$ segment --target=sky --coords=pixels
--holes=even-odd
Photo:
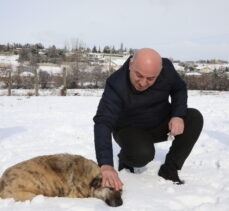
[[[41,43],[47,46],[55,45],[58,47],[71,47],[78,40],[91,48],[95,45],[102,49],[105,45],[119,47],[123,43],[124,47],[137,49],[147,47],[155,49],[164,57],[183,60],[215,59],[213,58],[223,59],[229,61],[229,0],[130,0],[24,0],[0,0],[0,44],[13,43]]]

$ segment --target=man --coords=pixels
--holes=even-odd
[[[101,170],[103,180],[102,185],[108,184],[116,189],[120,189],[123,185],[116,171],[113,166],[113,157],[111,135],[113,133],[114,138],[121,148],[119,155],[119,171],[125,168],[134,173],[134,167],[140,167],[144,166],[153,159],[155,154],[154,143],[167,140],[168,134],[175,137],[171,147],[166,157],[165,162],[159,169],[158,175],[165,179],[170,180],[178,184],[183,184],[178,175],[177,171],[181,169],[186,159],[190,153],[199,136],[203,126],[203,118],[200,112],[195,109],[187,109],[187,91],[185,82],[180,77],[169,60],[161,57],[154,49],[144,48],[136,52],[134,56],[129,58],[120,69],[115,72],[107,79],[105,89],[99,104],[97,112],[94,118],[95,123],[94,128],[96,156]],[[171,102],[168,101],[171,96]]]

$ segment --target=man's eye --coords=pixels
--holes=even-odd
[[[151,81],[155,80],[153,79],[155,78],[149,78],[146,80]]]
[[[153,81],[157,78],[154,77],[150,77],[152,78],[147,78],[148,81]]]

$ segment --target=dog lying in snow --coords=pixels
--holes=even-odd
[[[99,166],[93,161],[78,155],[62,154],[53,154],[55,155],[40,156],[17,164],[7,169],[3,174],[0,180],[0,198],[13,198],[17,201],[31,200],[37,195],[43,195],[49,197],[56,197],[54,196],[63,197],[82,198],[93,197],[101,199],[109,205],[114,207],[122,205],[122,199],[121,197],[122,191],[117,191],[110,187],[101,187],[102,180]]]

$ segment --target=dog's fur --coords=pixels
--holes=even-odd
[[[110,206],[118,206],[122,205],[122,201],[121,197],[122,191],[116,191],[110,187],[102,187],[101,184],[102,180],[99,166],[94,162],[78,155],[62,154],[56,154],[54,155],[40,156],[17,164],[7,169],[3,174],[0,180],[0,198],[13,198],[17,201],[31,200],[33,198],[37,195],[42,195],[50,197],[60,196],[61,197],[75,197],[80,198],[93,197],[101,199],[106,202]]]

